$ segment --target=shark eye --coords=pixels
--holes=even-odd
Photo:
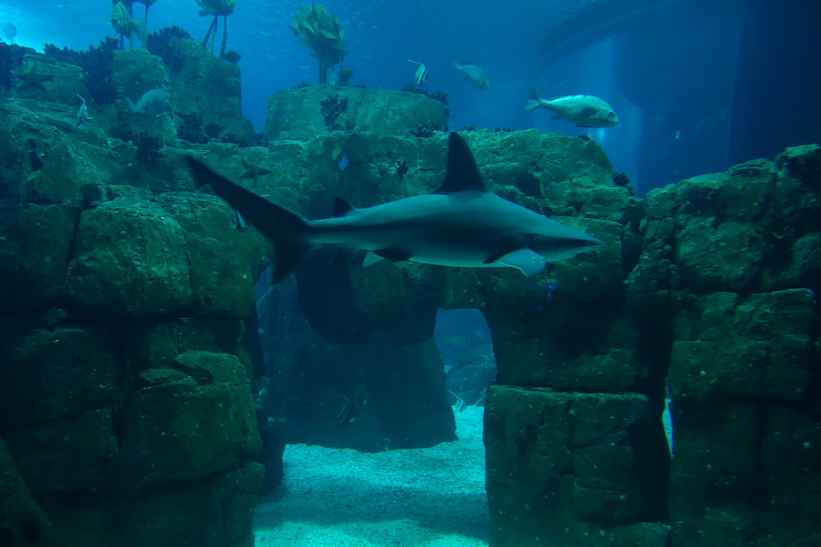
[[[609,118],[614,118],[615,116],[615,112],[611,111],[607,114]]]

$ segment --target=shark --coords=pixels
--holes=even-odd
[[[312,220],[278,205],[222,176],[196,157],[189,155],[184,156],[197,186],[210,185],[211,189],[274,244],[276,254],[271,279],[274,285],[290,274],[314,243],[327,244],[337,247],[345,254],[366,250],[365,266],[383,258],[399,264],[410,261],[452,267],[513,267],[530,277],[542,272],[548,263],[569,258],[578,254],[596,249],[602,241],[498,196],[491,191],[481,174],[470,148],[459,134],[451,132],[449,136],[444,180],[436,190],[429,194],[408,197],[365,208],[355,208],[337,197],[331,218]]]

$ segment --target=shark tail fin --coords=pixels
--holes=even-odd
[[[525,109],[529,111],[538,108],[542,105],[542,99],[538,92],[535,88],[530,88],[529,92],[530,100],[528,100]]]
[[[285,208],[277,205],[254,193],[234,183],[212,170],[198,159],[191,156],[184,156],[198,186],[210,185],[214,192],[223,199],[241,215],[248,223],[256,228],[275,245],[276,256],[271,279],[272,285],[280,282],[294,270],[310,247],[307,235],[310,229],[309,223],[304,217]]]

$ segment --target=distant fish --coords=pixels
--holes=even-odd
[[[542,99],[536,90],[531,87],[530,92],[531,99],[527,103],[524,109],[529,111],[539,108],[544,108],[550,110],[554,113],[553,119],[563,119],[569,121],[579,127],[587,127],[598,128],[614,126],[618,124],[619,120],[612,108],[603,100],[597,97],[589,95],[575,95],[562,97],[551,100]]]
[[[471,346],[471,341],[470,337],[466,336],[449,336],[442,339],[443,344],[449,344],[454,346],[458,348],[466,348]]]
[[[408,62],[418,65],[416,69],[414,74],[415,80],[416,85],[423,86],[427,85],[428,77],[428,70],[424,64],[410,59],[408,59]]]
[[[464,63],[454,63],[454,68],[465,76],[465,78],[471,82],[476,88],[483,89],[488,89],[491,87],[487,73],[480,67],[472,64]]]
[[[340,171],[342,171],[349,165],[349,161],[346,155],[342,154],[338,164]]]
[[[236,231],[243,231],[248,228],[248,224],[242,216],[237,210],[234,210],[231,221],[231,227]]]
[[[77,95],[82,102],[78,109],[76,117],[76,126],[78,127],[84,123],[88,120],[91,119],[88,114],[88,110],[84,98],[78,94]]]
[[[13,43],[15,38],[17,34],[17,28],[13,23],[9,22],[3,26],[3,30],[4,34],[9,40],[9,41]]]
[[[162,88],[158,88],[147,91],[143,94],[135,105],[127,96],[126,98],[127,104],[130,112],[137,115],[149,117],[156,117],[168,111],[166,91]]]
[[[668,445],[668,449],[671,459],[674,455],[674,428],[671,408],[673,403],[669,376],[665,380],[665,404],[662,416],[662,423]]]
[[[353,401],[357,407],[363,407],[367,404],[368,400],[366,385],[363,382],[356,388]]]
[[[344,398],[346,402],[343,405],[337,417],[337,422],[341,424],[346,425],[352,423],[356,418],[354,415],[354,404],[352,400],[344,396],[340,395],[340,397]]]
[[[466,404],[464,400],[452,391],[448,391],[456,400],[456,404],[454,405],[455,409],[459,412],[463,412],[466,408]]]

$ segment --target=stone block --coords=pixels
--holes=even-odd
[[[660,425],[648,400],[640,395],[621,395],[554,393],[547,390],[491,385],[485,417],[485,434],[488,497],[491,516],[491,542],[494,546],[549,545],[590,545],[605,544],[610,534],[641,523],[660,521],[663,517],[663,465],[655,469],[646,465],[650,453],[659,450],[646,442]],[[662,546],[664,534],[655,534],[656,541],[646,544]]]

